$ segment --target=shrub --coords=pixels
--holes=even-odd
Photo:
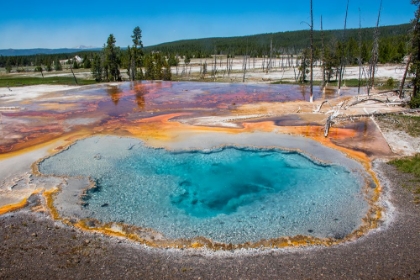
[[[390,78],[386,81],[386,87],[391,88],[395,87],[394,86],[394,80],[392,77]]]
[[[420,96],[415,96],[417,97],[412,97],[409,103],[410,108],[414,109],[415,108],[420,108]]]

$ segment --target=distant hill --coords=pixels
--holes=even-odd
[[[188,52],[192,54],[196,57],[200,53],[206,56],[215,52],[224,54],[231,53],[238,55],[242,55],[248,52],[266,53],[272,40],[273,48],[278,49],[286,49],[298,51],[309,46],[310,30],[301,30],[299,31],[293,31],[270,33],[236,37],[222,37],[182,40],[150,46],[144,48],[144,52],[158,51],[166,53],[173,53],[184,54]],[[379,27],[380,39],[385,39],[394,38],[397,36],[407,36],[409,32],[412,28],[411,24],[405,24]],[[324,30],[324,39],[326,43],[336,40],[343,41],[344,29],[338,29],[336,30]],[[373,35],[375,28],[362,28],[360,33],[363,41],[368,42],[373,40]],[[359,35],[359,29],[346,29],[346,39],[352,38],[358,41]],[[321,46],[321,31],[314,31],[314,41],[316,46]]]
[[[97,51],[102,49],[100,48],[94,48],[88,49],[78,47],[80,48],[70,48],[48,49],[43,48],[29,49],[0,49],[0,56],[27,56],[40,54],[44,54],[48,55],[53,54],[59,54],[74,53],[84,51]]]
[[[298,31],[292,31],[241,36],[231,37],[221,37],[181,40],[145,47],[143,52],[148,53],[155,51],[159,51],[168,54],[176,54],[180,55],[189,54],[193,57],[207,57],[215,53],[220,54],[226,54],[241,55],[248,54],[261,56],[268,53],[272,41],[273,50],[287,50],[292,53],[296,53],[309,46],[309,42],[310,30],[300,30]],[[79,53],[77,54],[96,52],[102,50],[102,48],[92,48],[81,46],[74,48],[46,49],[42,48],[32,49],[6,49],[0,50],[0,57],[16,56],[53,55]],[[379,27],[380,40],[391,40],[396,43],[407,38],[409,32],[412,28],[411,24],[405,24]],[[328,44],[334,41],[344,41],[344,32],[341,28],[336,30],[325,30],[323,33],[325,43]],[[363,42],[372,42],[375,28],[361,28],[360,32]],[[359,33],[359,29],[346,29],[345,41],[352,38],[358,41]],[[321,31],[314,31],[314,38],[315,46],[321,47]],[[120,49],[125,50],[126,46]]]

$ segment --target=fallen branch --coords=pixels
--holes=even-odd
[[[332,125],[334,119],[340,114],[339,111],[340,110],[337,110],[335,111],[327,118],[326,123],[324,129],[324,137],[327,137],[329,133],[329,130]]]
[[[381,103],[387,103],[389,102],[388,97],[386,101],[380,100],[381,99],[367,98],[369,99],[364,99],[356,101],[346,107],[349,107],[362,103],[369,101],[373,101]]]
[[[329,130],[332,124],[332,116],[334,115],[330,115],[327,119],[326,123],[324,127],[324,137],[327,137],[329,133]]]
[[[323,105],[329,101],[327,100],[324,101],[319,105],[317,109],[313,110],[313,113],[319,113]]]
[[[378,92],[378,96],[379,95],[387,93],[394,93],[398,94],[399,93],[399,89],[392,89],[394,90],[390,90]]]
[[[398,115],[402,114],[404,115],[412,113],[420,113],[420,109],[408,109],[408,110],[397,112],[378,112],[374,111],[370,113],[366,114],[348,115],[341,115],[336,117],[336,119],[344,120],[348,119],[366,117],[378,116],[393,115]]]

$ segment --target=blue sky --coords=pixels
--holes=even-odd
[[[117,45],[125,47],[131,43],[131,36],[133,28],[139,25],[143,32],[143,42],[145,46],[183,39],[210,37],[240,36],[263,33],[309,29],[305,22],[309,22],[309,0],[265,1],[200,1],[180,0],[175,2],[138,0],[104,1],[88,0],[58,1],[43,0],[45,1],[4,1],[1,6],[0,27],[0,49],[47,48],[62,48],[83,45],[101,47],[111,32],[116,37]],[[314,10],[314,29],[320,29],[320,17],[323,16],[324,29],[343,29],[347,0],[313,0]],[[359,23],[359,7],[361,11],[362,27],[375,27],[380,0],[350,0],[347,28],[357,28]],[[411,5],[409,0],[384,0],[380,25],[389,25],[407,23],[414,16],[415,6]]]

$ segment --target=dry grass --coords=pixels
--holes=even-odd
[[[386,115],[382,116],[378,116],[377,119],[381,122],[381,126],[383,125],[387,127],[388,128],[396,130],[401,130],[405,131],[410,135],[414,137],[420,137],[420,116],[408,115]]]

